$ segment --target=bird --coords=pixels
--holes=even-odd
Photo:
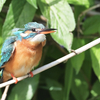
[[[23,76],[27,74],[31,74],[31,77],[33,77],[33,73],[30,71],[35,68],[34,67],[38,65],[39,61],[41,60],[43,47],[45,46],[46,42],[46,34],[52,33],[55,32],[56,29],[50,28],[52,29],[46,29],[44,25],[40,23],[34,22],[30,22],[24,25],[26,27],[22,30],[18,29],[17,31],[13,32],[14,35],[7,38],[3,44],[1,51],[1,56],[0,69],[2,72],[2,78],[1,76],[0,83],[1,83],[5,82],[12,78],[15,80],[15,85],[18,82],[17,77],[19,77]]]

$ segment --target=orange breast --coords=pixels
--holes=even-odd
[[[33,67],[35,67],[39,62],[41,58],[42,54],[43,43],[38,44],[36,47],[32,47],[33,45],[30,46],[30,42],[29,44],[27,40],[26,42],[28,43],[25,43],[25,40],[20,41],[22,42],[18,41],[16,42],[15,45],[15,50],[13,55],[9,61],[4,65],[5,69],[3,69],[7,72],[11,73],[16,77],[22,76],[25,75],[31,71]]]

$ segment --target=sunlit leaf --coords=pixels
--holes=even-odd
[[[61,1],[55,0],[57,1],[49,0],[40,0],[42,1],[38,2],[39,4],[39,8],[40,6],[41,11],[46,18],[48,19],[48,25],[49,23],[50,27],[58,29],[57,30],[57,32],[51,34],[51,35],[55,41],[59,43],[61,45],[63,45],[69,52],[71,49],[71,47],[73,39],[73,34],[69,32],[72,31],[75,29],[75,22],[72,10],[68,3],[65,1],[65,2],[62,0]]]
[[[3,26],[3,37],[6,38],[6,37],[11,35],[11,32],[10,32],[13,28],[18,27],[19,28],[20,27],[24,27],[24,23],[25,24],[31,21],[32,21],[32,20],[34,16],[34,14],[36,10],[34,7],[27,2],[25,1],[27,0],[20,0],[22,1],[18,0],[12,0],[12,1],[9,8],[5,22]]]
[[[78,73],[80,69],[81,68],[85,57],[85,53],[84,52],[71,58],[71,63],[73,67],[76,71],[76,73]],[[72,49],[74,49],[74,50],[79,48],[85,44],[84,40],[80,39],[74,38]]]
[[[93,4],[93,0],[67,0],[68,2],[68,3],[76,5],[86,6],[87,8],[91,5]]]
[[[6,1],[7,0],[0,0],[0,13],[1,11],[3,6]]]
[[[96,46],[91,48],[90,50],[92,61],[92,66],[95,73],[99,80],[100,80],[100,44],[96,45]]]
[[[16,84],[12,89],[9,95],[8,94],[8,99],[6,100],[31,100],[33,96],[36,91],[39,81],[39,75],[40,74],[36,75],[32,78],[28,78]]]
[[[86,35],[94,34],[98,32],[100,33],[100,15],[96,15],[94,16],[93,16],[89,18],[87,18],[83,24],[83,34]]]
[[[0,44],[1,46],[3,42],[3,38],[1,37],[0,37]]]

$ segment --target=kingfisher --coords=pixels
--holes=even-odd
[[[41,60],[43,47],[45,46],[46,42],[46,34],[52,33],[55,32],[56,29],[46,29],[44,25],[36,22],[30,22],[26,24],[25,23],[25,28],[23,30],[19,30],[19,29],[15,32],[12,33],[15,35],[8,37],[10,38],[7,38],[3,44],[1,51],[1,57],[0,68],[2,72],[2,76],[0,82],[5,82],[12,78],[15,80],[15,85],[18,82],[17,77],[20,77],[27,74],[31,74],[31,77],[33,77],[33,73],[31,71],[34,67],[38,65],[39,61]]]

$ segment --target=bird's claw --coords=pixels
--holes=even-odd
[[[34,75],[32,72],[32,71],[29,73],[31,76],[32,78]]]
[[[14,81],[15,79],[15,84],[19,83],[18,82],[17,78],[12,74],[11,75],[13,79]]]

